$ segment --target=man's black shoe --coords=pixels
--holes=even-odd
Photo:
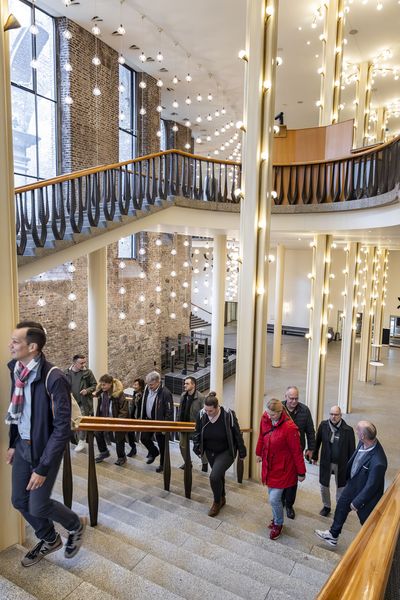
[[[158,453],[155,455],[149,455],[151,456],[147,459],[146,464],[152,464],[154,462],[158,455]]]
[[[163,466],[160,465],[160,466],[156,468],[156,472],[159,473],[163,473]]]
[[[295,519],[295,512],[293,508],[293,507],[286,506],[286,513],[288,518],[291,519]]]
[[[136,448],[132,448],[128,454],[127,455],[128,457],[132,457],[136,455],[137,454],[137,450]]]
[[[319,513],[321,516],[326,517],[330,514],[331,510],[329,507],[324,506]]]

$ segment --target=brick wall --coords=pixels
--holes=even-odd
[[[56,19],[56,33],[59,50],[59,67],[58,78],[61,100],[68,94],[72,97],[73,103],[70,107],[60,100],[60,120],[62,136],[61,151],[61,172],[68,172],[114,162],[118,162],[119,151],[119,94],[118,90],[119,74],[118,53],[93,35],[75,23],[65,18]],[[101,61],[101,65],[96,67],[91,63],[96,51],[97,44],[97,55]],[[95,97],[92,92],[96,84],[101,91],[101,96]],[[63,33],[67,28],[73,36],[70,40],[65,39]],[[72,72],[67,72],[64,66],[67,61],[72,65]]]
[[[118,244],[108,246],[109,371],[130,386],[134,377],[144,375],[153,368],[155,362],[159,368],[161,343],[166,336],[176,337],[178,333],[189,334],[191,269],[183,267],[183,263],[190,255],[190,247],[184,246],[185,237],[162,235],[163,246],[157,246],[155,242],[159,235],[152,233],[143,233],[139,236],[147,253],[138,260],[126,260],[126,270],[119,269]],[[62,148],[62,168],[64,172],[118,161],[118,56],[116,52],[98,40],[97,53],[103,64],[98,68],[98,84],[103,94],[96,100],[92,93],[95,67],[91,63],[95,50],[94,37],[74,23],[60,18],[57,25],[60,50],[60,70],[59,77],[63,97],[68,93],[73,99],[73,106],[61,106]],[[87,258],[74,261],[76,271],[71,275],[64,265],[20,286],[20,318],[40,320],[48,331],[47,357],[62,368],[69,366],[72,354],[88,352],[87,320]],[[160,118],[156,108],[160,101],[160,92],[153,77],[143,74],[148,87],[139,95],[138,110],[142,102],[146,110],[145,118],[137,116],[138,138],[138,155],[159,151],[160,143],[157,133],[160,127]],[[127,317],[122,321],[118,316],[122,306],[120,287],[125,286],[124,307]],[[61,33],[68,27],[74,37],[69,41],[65,40]],[[73,71],[68,73],[62,68],[67,59],[71,64]],[[41,294],[45,299],[47,304],[42,308],[36,304]],[[68,294],[72,291],[78,296],[75,302],[68,301]],[[76,322],[77,328],[71,331],[67,325],[72,318]],[[170,274],[173,262],[177,276],[174,281]],[[170,297],[172,290],[177,294],[174,303]],[[145,280],[138,277],[141,270],[146,274]],[[170,255],[173,244],[177,252],[175,256]],[[185,279],[190,286],[186,289],[181,286]],[[154,290],[159,283],[162,289],[160,294]],[[146,299],[144,303],[138,299],[143,292]],[[186,299],[189,305],[186,310],[181,306]],[[146,321],[144,326],[137,324],[142,317]],[[163,267],[158,271],[154,265],[159,262]],[[157,307],[161,307],[161,315],[154,313]],[[176,319],[170,319],[171,312],[176,312]]]

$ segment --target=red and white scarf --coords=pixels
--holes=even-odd
[[[15,385],[11,401],[9,406],[7,415],[5,421],[5,423],[9,425],[14,424],[18,424],[23,412],[24,400],[24,389],[30,374],[36,367],[40,361],[40,357],[31,360],[26,366],[19,361],[16,362],[14,369],[14,379]]]

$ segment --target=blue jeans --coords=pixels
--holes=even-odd
[[[31,491],[26,491],[33,469],[31,461],[31,446],[21,439],[17,442],[12,466],[12,505],[17,509],[33,528],[37,537],[49,541],[53,541],[56,534],[53,521],[60,523],[68,531],[79,529],[80,521],[78,515],[63,504],[50,498],[51,493],[60,465],[61,460],[53,464],[50,469],[43,485],[38,489]]]
[[[275,488],[270,488],[269,486],[268,491],[269,495],[269,499],[272,510],[274,524],[279,525],[283,525],[284,517],[283,507],[282,500],[282,495],[285,489]]]

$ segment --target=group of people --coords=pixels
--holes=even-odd
[[[387,468],[387,458],[377,436],[376,427],[369,421],[360,421],[355,428],[359,443],[356,448],[353,428],[344,421],[339,405],[331,407],[328,419],[320,423],[316,434],[309,409],[299,401],[298,387],[292,386],[286,390],[285,400],[272,399],[267,402],[266,410],[262,416],[256,452],[257,460],[262,463],[262,482],[267,486],[273,517],[269,525],[271,539],[275,540],[281,535],[284,519],[284,506],[288,518],[295,519],[294,504],[298,482],[304,481],[306,474],[304,456],[315,465],[319,461],[319,480],[323,506],[319,513],[322,517],[328,517],[331,512],[330,479],[333,474],[336,482],[336,506],[332,526],[326,530],[314,530],[317,536],[331,546],[336,546],[338,539],[350,511],[356,512],[361,524],[365,522],[383,494],[385,473]]]
[[[5,420],[10,427],[10,440],[6,460],[12,467],[12,504],[32,526],[39,541],[20,561],[24,567],[33,566],[45,556],[64,547],[65,558],[72,558],[80,549],[87,521],[62,503],[50,498],[65,448],[71,437],[71,390],[84,415],[154,420],[173,420],[173,396],[162,383],[160,373],[152,371],[143,379],[135,379],[132,399],[125,398],[122,383],[108,374],[101,376],[98,383],[86,364],[85,355],[74,355],[71,367],[64,373],[47,361],[43,352],[47,335],[41,324],[33,321],[23,321],[18,324],[12,334],[10,345],[11,400]],[[316,535],[330,545],[335,546],[349,512],[355,510],[361,523],[365,521],[383,494],[387,460],[373,424],[368,421],[360,421],[355,428],[359,442],[356,448],[353,429],[344,421],[339,406],[332,406],[328,419],[321,422],[316,434],[309,409],[299,401],[298,387],[290,386],[286,391],[284,401],[270,399],[261,420],[256,452],[257,459],[262,465],[262,482],[267,486],[273,517],[269,526],[271,540],[281,536],[285,507],[288,519],[295,519],[294,506],[298,482],[303,481],[306,475],[304,456],[311,462],[320,463],[319,476],[323,506],[319,514],[325,518],[331,513],[330,480],[333,473],[336,480],[336,507],[332,526],[326,530],[315,530]],[[176,420],[195,423],[195,433],[181,435],[180,450],[186,461],[188,440],[193,439],[193,452],[201,458],[203,472],[211,466],[210,483],[213,494],[213,503],[208,514],[214,518],[226,503],[225,475],[237,456],[242,460],[246,457],[246,449],[235,411],[222,407],[214,391],[205,398],[196,388],[196,380],[190,376],[185,379]],[[162,472],[164,466],[165,436],[145,431],[141,435],[141,441],[147,450],[147,465],[161,457],[157,472]],[[135,434],[128,434],[130,453],[125,453],[126,435],[117,431],[115,438],[118,466],[124,465],[128,457],[137,454]],[[110,456],[105,432],[95,432],[99,453],[95,460],[99,463]],[[65,545],[53,522],[59,522],[68,532]],[[78,432],[77,453],[85,448],[85,435]]]

